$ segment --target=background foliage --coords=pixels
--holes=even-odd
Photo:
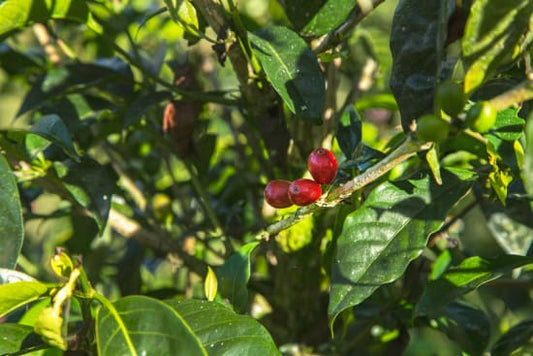
[[[0,0],[0,329],[0,354],[197,355],[484,355],[530,354],[533,349],[532,271],[533,126],[529,117],[533,90],[531,66],[532,1],[468,0],[248,0],[244,1],[178,0]],[[308,175],[306,158],[315,147],[331,148],[341,163],[334,184],[325,187],[322,201],[302,208],[274,209],[263,202],[263,187],[272,179],[294,180]],[[468,100],[459,115],[446,115],[435,96],[440,83],[449,80],[459,83]],[[415,120],[431,112],[447,121],[451,133],[439,144],[419,139]],[[471,106],[485,100],[499,113],[489,132],[474,132],[464,121]]]

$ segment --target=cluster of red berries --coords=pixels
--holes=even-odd
[[[336,158],[331,151],[323,148],[317,148],[308,156],[308,169],[314,180],[302,178],[292,182],[285,180],[274,180],[269,182],[266,187],[264,193],[265,199],[268,204],[275,208],[287,208],[294,204],[299,206],[303,206],[311,204],[317,201],[322,194],[321,184],[328,184],[332,183],[336,175],[338,166]]]

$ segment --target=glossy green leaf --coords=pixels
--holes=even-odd
[[[331,295],[328,309],[330,320],[334,319],[340,312],[363,301],[382,285],[394,281],[402,275],[410,262],[419,256],[426,245],[429,235],[441,226],[448,211],[468,190],[472,183],[473,176],[470,172],[453,169],[442,170],[442,185],[437,185],[431,176],[426,174],[404,181],[383,183],[373,190],[363,205],[346,218],[342,233],[337,242],[337,250],[333,265]]]
[[[470,93],[494,73],[498,66],[506,61],[515,60],[511,57],[517,54],[511,50],[518,45],[523,35],[528,29],[530,17],[533,13],[533,3],[528,0],[519,0],[511,2],[504,0],[477,0],[473,2],[465,27],[464,34],[462,41],[462,51],[466,72],[464,83],[466,93]]]
[[[437,41],[439,33],[439,12],[441,0],[429,0],[421,2],[417,0],[401,0],[398,5],[393,19],[390,43],[393,61],[390,86],[398,104],[401,115],[402,126],[406,132],[412,122],[424,114],[433,112],[434,105],[433,99],[437,82],[436,77],[438,66],[438,53],[442,52],[443,44]]]
[[[21,325],[12,323],[0,323],[0,355],[5,355],[14,354],[18,352],[28,352],[46,347],[40,336],[33,332],[33,327],[25,325]]]
[[[30,128],[29,133],[35,134],[40,136],[59,146],[71,157],[78,160],[79,158],[67,128],[59,116],[52,114],[44,116],[35,124]]]
[[[339,146],[347,159],[353,158],[356,147],[361,143],[362,137],[362,124],[360,114],[352,107],[344,112],[339,121],[336,133],[336,136]]]
[[[265,356],[276,355],[280,355],[272,338],[266,329],[258,322],[249,316],[236,314],[234,312],[218,303],[196,300],[190,300],[172,299],[165,302],[177,311],[185,320],[200,339],[210,356],[229,355],[260,355]]]
[[[428,282],[420,300],[416,306],[416,315],[424,315],[438,310],[457,298],[471,291],[488,282],[498,278],[504,274],[516,268],[530,264],[533,264],[533,258],[513,255],[504,255],[504,256],[491,260],[477,256],[468,258],[464,260],[458,265],[449,269],[438,279]]]
[[[442,184],[442,180],[440,170],[441,169],[436,145],[433,145],[427,152],[425,157],[432,174],[434,179],[436,183],[440,185]]]
[[[39,282],[34,282],[23,281],[0,285],[0,317],[5,315],[21,306],[38,299],[40,297],[47,292],[48,288],[43,284]]]
[[[116,176],[112,170],[100,165],[95,161],[85,157],[80,163],[69,161],[60,166],[56,162],[56,171],[60,171],[65,170],[66,174],[62,182],[67,190],[71,193],[74,199],[83,207],[89,210],[98,225],[100,232],[102,232],[107,220],[111,204],[111,196],[115,187]]]
[[[474,305],[463,302],[453,302],[445,307],[436,315],[431,316],[437,320],[438,328],[442,331],[451,339],[461,345],[462,349],[470,355],[482,355],[486,348],[490,339],[490,335],[491,325],[488,317],[484,312]]]
[[[111,355],[185,355],[187,356],[208,355],[200,341],[183,318],[173,309],[166,304],[157,300],[141,296],[130,296],[118,300],[111,305],[102,306],[96,318],[96,337],[98,354],[102,356]]]
[[[529,343],[530,345],[533,334],[533,320],[526,320],[516,325],[511,328],[497,340],[495,344],[493,345],[491,355],[496,356],[519,355],[519,348]]]
[[[16,180],[4,155],[0,155],[0,180],[2,183],[0,186],[0,267],[9,268],[15,268],[23,241],[23,221],[21,204]]]
[[[12,269],[0,268],[0,285],[5,284],[23,281],[28,281],[30,282],[35,280],[34,278],[26,274]]]
[[[255,33],[248,33],[254,52],[262,65],[267,77],[276,91],[284,101],[289,109],[298,116],[315,123],[320,123],[325,105],[325,84],[323,75],[318,63],[316,55],[311,51],[306,42],[295,33],[287,28],[278,26],[264,27]]]
[[[313,36],[317,37],[326,33],[336,28],[344,22],[350,14],[353,9],[357,6],[357,0],[327,0],[325,3],[300,32],[305,36]],[[307,11],[307,4],[301,4],[299,9],[300,13]],[[360,12],[359,8],[356,9]],[[305,11],[301,10],[305,9]]]
[[[253,242],[242,246],[239,250],[225,261],[225,262],[217,271],[219,290],[220,295],[229,300],[237,311],[244,312],[248,304],[248,293],[247,284],[250,277],[250,272],[251,254],[258,245],[258,242]]]

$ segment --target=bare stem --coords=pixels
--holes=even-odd
[[[499,95],[491,99],[490,102],[494,108],[498,111],[502,110],[525,101],[533,99],[533,81],[527,80],[522,83],[514,88]]]

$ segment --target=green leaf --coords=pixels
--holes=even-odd
[[[437,321],[438,328],[446,334],[451,339],[460,344],[464,351],[471,355],[482,355],[490,339],[490,333],[491,327],[490,322],[486,314],[476,306],[465,302],[452,302],[440,311],[442,312],[437,315],[432,315]]]
[[[46,2],[43,0],[4,0],[0,5],[0,40],[2,40],[13,32],[24,27],[30,22],[34,22],[45,21],[48,16],[48,10]]]
[[[378,94],[367,96],[362,97],[358,99],[355,104],[355,107],[357,111],[361,112],[368,109],[375,108],[382,108],[387,109],[391,111],[398,111],[398,105],[393,95],[389,93],[382,93]]]
[[[292,31],[284,27],[276,26],[262,28],[254,33],[249,33],[249,37],[252,44],[254,53],[260,61],[269,80],[276,91],[284,101],[289,109],[298,116],[317,124],[321,123],[321,119],[325,105],[325,85],[324,78],[316,57],[304,40]]]
[[[227,355],[280,355],[272,338],[266,329],[258,322],[249,316],[237,314],[218,303],[205,301],[172,299],[165,301],[169,306],[173,308],[183,317],[200,339],[205,348],[208,350],[210,356]]]
[[[424,114],[433,112],[434,105],[433,100],[436,84],[436,76],[439,63],[438,55],[443,49],[443,44],[437,41],[439,33],[439,13],[441,0],[429,0],[421,2],[417,0],[401,0],[397,7],[392,24],[390,44],[393,58],[390,86],[398,104],[401,115],[402,127],[407,132],[412,122]]]
[[[448,211],[470,188],[473,173],[456,169],[447,169],[442,172],[443,185],[437,185],[428,174],[405,181],[384,183],[374,189],[362,206],[348,216],[345,221],[342,233],[337,242],[337,250],[333,267],[331,292],[328,312],[331,324],[340,312],[363,301],[382,285],[394,281],[402,275],[410,262],[419,256],[426,245],[429,235],[439,229]]]
[[[21,325],[12,323],[0,323],[0,355],[14,354],[19,352],[24,353],[46,347],[41,338],[41,337],[33,332],[33,327],[25,325]]]
[[[514,60],[517,53],[512,53],[514,48],[518,45],[523,35],[528,29],[530,17],[533,13],[533,3],[528,0],[519,0],[511,2],[504,0],[477,0],[473,2],[466,24],[461,45],[466,72],[464,83],[466,93],[470,93],[494,73],[500,64]]]
[[[185,320],[173,309],[164,303],[147,297],[139,296],[130,296],[118,300],[112,304],[108,303],[101,308],[96,319],[96,337],[98,354],[102,356],[111,355],[180,355],[194,356],[207,354],[200,342]]]
[[[362,135],[362,124],[360,114],[352,107],[344,112],[339,121],[336,134],[337,141],[341,150],[348,159],[352,159],[356,148],[361,143]]]
[[[436,183],[440,185],[442,184],[442,180],[440,170],[441,169],[438,154],[436,145],[433,145],[427,152],[425,157],[432,174]]]
[[[344,22],[357,4],[357,0],[327,0],[323,6],[320,9],[301,31],[304,36],[309,36],[318,37],[336,28]],[[298,9],[300,13],[307,12],[307,3],[302,3]]]
[[[89,10],[86,2],[77,0],[4,0],[0,5],[0,40],[8,36],[13,32],[21,29],[36,22],[45,22],[50,19],[65,19],[81,23],[86,23],[89,19]]]
[[[497,340],[492,349],[491,356],[498,356],[517,355],[520,353],[515,353],[516,350],[532,341],[530,341],[533,336],[533,320],[526,320],[514,326],[510,329]]]
[[[477,256],[468,258],[464,260],[458,265],[449,269],[438,279],[428,282],[420,300],[416,306],[416,315],[424,315],[438,310],[457,298],[471,291],[488,282],[498,278],[504,274],[516,268],[533,263],[533,258],[513,255],[504,255],[504,256],[491,260]]]
[[[0,317],[1,317],[21,306],[36,300],[48,291],[47,286],[39,282],[34,282],[23,281],[0,285]]]
[[[12,172],[5,156],[0,155],[0,180],[2,183],[0,186],[0,267],[15,268],[23,241],[23,224],[22,211],[18,189],[15,177]]]
[[[61,147],[65,153],[76,160],[80,160],[77,153],[68,130],[67,128],[59,116],[54,114],[50,114],[42,117],[37,123],[32,126],[28,132],[34,134],[38,135]]]
[[[50,70],[36,81],[26,95],[17,115],[19,116],[28,111],[34,109],[41,107],[46,101],[55,99],[69,92],[74,92],[83,91],[95,87],[100,87],[112,94],[123,97],[129,97],[133,92],[133,74],[129,65],[117,58],[103,59],[90,64],[84,63],[74,63]]]
[[[523,136],[523,132],[525,124],[525,120],[518,116],[519,108],[510,108],[501,111],[498,113],[496,121],[492,129],[491,130],[491,134],[497,137],[502,140],[507,141],[514,141],[519,139]]]
[[[72,195],[75,200],[83,207],[89,209],[99,228],[101,234],[106,224],[111,204],[111,196],[115,187],[116,176],[112,170],[102,166],[92,159],[85,158],[79,163],[68,161],[64,164],[56,163],[56,171],[66,170],[67,172],[62,181],[65,187]]]
[[[226,260],[224,264],[218,269],[217,274],[220,295],[228,299],[238,312],[244,312],[248,304],[248,293],[247,284],[250,277],[250,272],[251,254],[258,245],[258,242],[253,242],[244,245],[234,254]]]
[[[288,18],[291,22],[294,28],[299,32],[303,27],[309,23],[309,22],[326,2],[326,0],[293,0],[291,1],[284,1],[280,2],[283,7]],[[306,11],[302,11],[302,7],[306,9]]]
[[[510,215],[503,212],[493,212],[488,219],[488,227],[500,247],[508,254],[522,255],[526,255],[533,241],[533,229],[513,219]],[[527,214],[531,220],[531,211],[529,211],[529,206],[525,206],[529,214]]]

